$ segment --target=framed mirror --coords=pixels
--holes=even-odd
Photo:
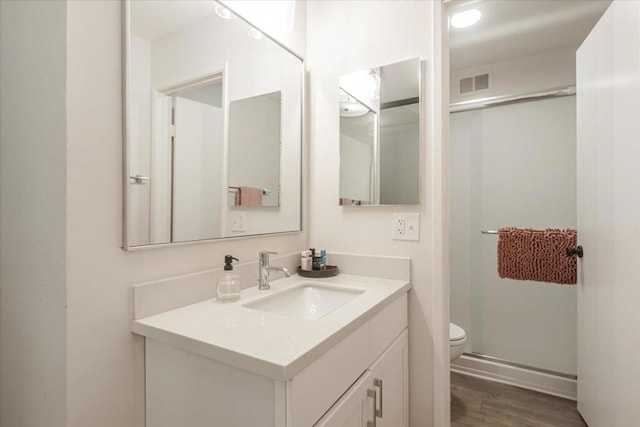
[[[415,205],[420,204],[420,62],[418,58],[343,75],[340,79],[339,90],[340,131],[340,175],[339,204],[344,206]]]
[[[301,177],[303,70],[303,60],[249,24],[224,5],[211,0],[129,0],[124,2],[125,80],[124,212],[125,224],[123,248],[128,250],[146,247],[224,238],[301,231]],[[295,7],[295,2],[287,2],[288,7]]]

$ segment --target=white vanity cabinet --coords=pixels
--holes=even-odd
[[[403,292],[319,357],[288,379],[280,380],[235,367],[147,337],[146,342],[146,399],[147,427],[247,427],[251,426],[270,427],[358,427],[385,426],[402,427],[408,424],[408,380],[407,293]]]
[[[406,328],[402,333],[377,361],[333,406],[313,427],[402,427],[408,425],[408,334]]]

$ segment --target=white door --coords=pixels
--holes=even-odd
[[[578,302],[578,409],[590,427],[624,427],[640,425],[640,260],[638,249],[640,245],[640,2],[615,0],[577,52],[577,82],[578,236],[585,253],[579,265]]]
[[[173,153],[173,241],[186,241],[208,239],[220,237],[219,214],[220,216],[219,199],[221,183],[222,109],[211,105],[176,96],[174,104],[175,130]]]
[[[154,89],[152,106],[151,155],[150,210],[149,220],[150,228],[150,244],[171,243],[172,191],[172,115],[173,101],[172,97]]]

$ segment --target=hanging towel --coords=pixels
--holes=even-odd
[[[577,278],[577,262],[576,257],[570,257],[566,255],[567,247],[576,246],[577,240],[577,231],[570,229],[565,230],[555,229],[538,230],[513,228],[501,228],[499,231],[497,256],[498,260],[498,273],[500,277],[519,280],[526,280],[564,284],[576,284]]]
[[[236,206],[262,206],[263,202],[263,190],[260,188],[250,187],[246,187],[242,186],[238,188],[236,199]]]

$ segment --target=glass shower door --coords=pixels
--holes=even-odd
[[[451,227],[451,321],[464,328],[468,337],[466,352],[484,355],[526,366],[571,375],[576,374],[576,286],[499,279],[497,272],[497,235],[481,234],[480,230],[495,230],[504,227],[539,228],[576,228],[576,140],[575,95],[451,113],[450,221]]]

